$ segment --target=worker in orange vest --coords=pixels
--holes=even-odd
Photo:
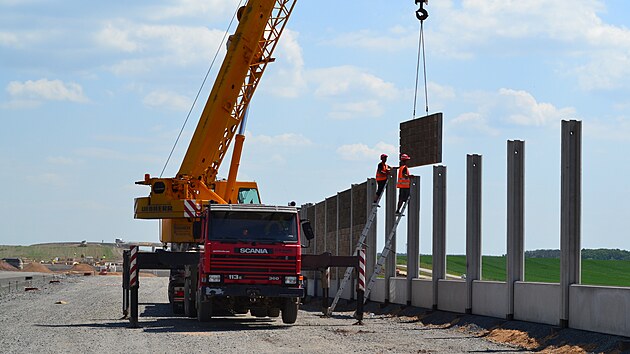
[[[401,154],[400,159],[400,166],[398,169],[398,178],[397,187],[400,190],[399,195],[399,199],[397,207],[396,214],[400,214],[400,210],[402,206],[407,200],[409,198],[410,194],[411,177],[413,177],[409,172],[407,165],[407,161],[411,158],[406,154]]]
[[[389,155],[383,154],[380,155],[381,162],[378,164],[376,174],[377,190],[374,199],[373,203],[377,203],[380,196],[383,191],[386,184],[391,167],[386,164],[388,156]]]

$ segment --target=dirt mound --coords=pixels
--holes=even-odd
[[[96,271],[95,268],[87,264],[75,264],[70,270],[70,271],[77,272],[94,272]]]
[[[31,272],[48,273],[52,273],[52,272],[49,268],[44,265],[37,263],[29,263],[29,264],[25,266],[22,270],[22,271],[27,272]]]
[[[532,338],[525,332],[517,330],[503,329],[494,329],[487,334],[487,338],[493,341],[501,343],[508,343],[522,347],[531,350],[540,347],[540,343],[534,338]]]
[[[9,264],[3,260],[0,260],[0,270],[9,271],[18,271],[18,269]]]

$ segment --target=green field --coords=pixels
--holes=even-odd
[[[612,286],[630,286],[630,261],[606,260],[582,260],[582,284]],[[525,281],[532,282],[539,282],[560,283],[560,260],[551,258],[525,258]],[[506,281],[506,258],[502,256],[482,256],[482,280]],[[466,272],[466,257],[462,255],[448,255],[447,260],[447,273],[460,276]],[[420,267],[432,269],[432,256],[421,255],[420,262]],[[406,256],[398,256],[397,264],[406,264]]]
[[[90,256],[97,260],[104,258],[109,261],[113,261],[122,259],[122,249],[117,248],[112,244],[89,244],[82,246],[77,243],[60,244],[42,244],[27,246],[14,246],[0,245],[0,258],[15,257],[36,261],[50,261],[57,257],[61,259],[78,259]]]

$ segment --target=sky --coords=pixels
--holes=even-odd
[[[4,186],[0,208],[0,244],[20,245],[64,241],[158,241],[158,222],[133,219],[133,198],[148,195],[148,187],[134,185],[147,173],[159,177],[183,125],[183,134],[162,176],[171,178],[177,172],[226,48],[222,41],[239,0],[157,0],[90,2],[84,1],[0,0],[0,184]],[[630,157],[630,2],[623,0],[482,0],[441,0],[428,4],[429,17],[424,23],[429,113],[444,113],[443,163],[448,169],[447,252],[465,253],[465,155],[481,153],[483,160],[483,254],[505,254],[506,245],[506,140],[525,140],[525,249],[560,248],[560,121],[572,119],[582,120],[582,248],[630,248],[628,206]],[[414,0],[299,0],[268,68],[251,103],[239,179],[257,181],[265,204],[318,202],[373,176],[380,153],[397,156],[399,123],[413,118],[419,27]],[[431,166],[412,168],[411,173],[421,176],[421,253],[431,253]],[[186,116],[216,53],[218,60],[185,127]],[[425,101],[421,90],[415,117],[423,116]],[[227,163],[223,165],[219,175],[227,176]],[[404,241],[398,240],[399,250],[404,250]]]

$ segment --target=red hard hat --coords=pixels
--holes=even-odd
[[[410,157],[406,154],[401,154],[400,159],[401,160],[410,160]]]
[[[389,156],[386,154],[381,154],[380,158],[383,159],[383,158],[387,158]]]

